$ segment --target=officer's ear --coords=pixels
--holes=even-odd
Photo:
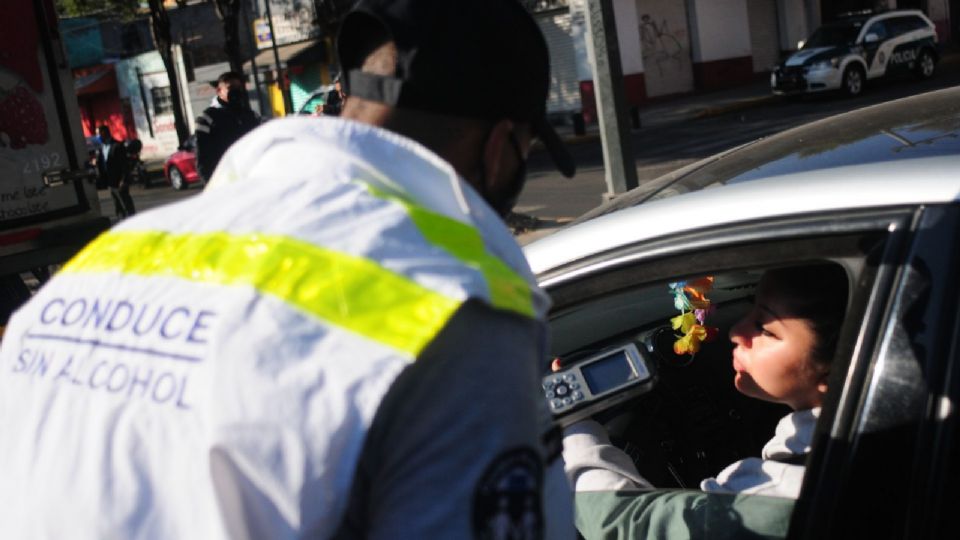
[[[498,200],[500,195],[512,191],[514,176],[511,171],[520,164],[509,139],[515,128],[514,122],[508,119],[502,119],[493,124],[488,133],[481,155],[482,164],[480,177],[481,191],[492,205],[496,207],[495,200],[490,200],[490,196]]]

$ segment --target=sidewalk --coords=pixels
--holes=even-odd
[[[771,93],[769,83],[765,79],[728,89],[684,95],[657,100],[640,106],[640,117],[641,129],[648,129],[695,119],[715,116],[762,105],[780,98]],[[600,135],[598,123],[592,123],[586,127],[585,135],[575,135],[571,125],[554,126],[561,138],[569,145],[598,139]]]

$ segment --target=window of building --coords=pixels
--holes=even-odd
[[[153,111],[154,115],[159,115],[173,112],[172,111],[172,99],[170,89],[169,85],[168,87],[157,87],[151,88],[151,92],[153,104]]]

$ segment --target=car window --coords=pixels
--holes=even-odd
[[[874,34],[877,36],[879,41],[887,40],[888,36],[888,32],[887,27],[885,21],[876,21],[869,26],[865,35]]]
[[[851,44],[856,40],[862,26],[862,22],[846,22],[840,23],[829,24],[819,27],[805,42],[803,48],[833,47]]]
[[[888,23],[891,29],[891,34],[898,35],[911,32],[919,29],[928,28],[928,24],[922,19],[916,16],[903,16],[890,19]]]
[[[861,313],[871,282],[862,268],[886,233],[831,235],[733,245],[684,253],[682,246],[672,255],[619,267],[607,261],[597,273],[548,289],[557,304],[550,318],[554,354],[564,366],[630,340],[638,340],[656,361],[657,381],[653,389],[627,403],[614,404],[596,416],[609,430],[612,442],[633,461],[639,474],[657,489],[653,491],[577,494],[577,523],[587,538],[613,531],[659,531],[652,537],[739,537],[751,533],[772,539],[785,536],[794,509],[792,500],[761,495],[723,495],[700,491],[701,481],[715,476],[739,460],[760,456],[764,444],[772,437],[778,422],[790,409],[744,396],[736,391],[731,361],[733,346],[728,337],[732,327],[752,310],[758,282],[766,269],[817,261],[830,261],[848,270],[851,284],[859,283],[847,313],[848,328],[840,334],[847,345],[842,352],[849,358],[862,317]],[[706,318],[706,325],[717,329],[715,339],[705,342],[694,356],[677,354],[674,347],[679,335],[671,320],[679,314],[670,284],[707,275],[714,279],[707,295],[714,310]],[[709,237],[724,243],[724,232],[711,230]],[[847,364],[838,357],[833,366],[842,374]],[[681,491],[663,492],[663,487]],[[691,245],[701,245],[691,237]]]

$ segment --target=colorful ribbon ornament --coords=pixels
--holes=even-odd
[[[669,284],[669,288],[674,298],[674,306],[682,313],[671,319],[672,328],[680,332],[674,345],[674,352],[678,355],[688,354],[692,356],[698,352],[702,343],[710,341],[715,338],[718,333],[718,328],[705,326],[705,319],[714,309],[706,295],[712,288],[714,279],[711,275],[688,282],[675,282]]]

